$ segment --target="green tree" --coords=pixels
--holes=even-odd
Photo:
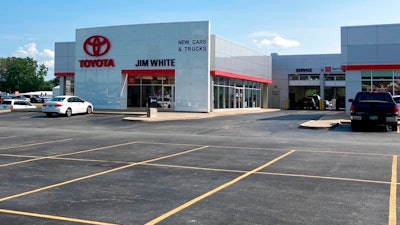
[[[23,92],[27,92],[43,90],[50,90],[49,84],[44,81],[44,79],[48,71],[47,67],[43,64],[40,64],[32,58],[26,57],[28,58],[7,57],[9,58],[0,58],[0,91],[5,91],[10,93],[14,93],[16,91]]]
[[[51,89],[56,86],[60,84],[60,78],[58,77],[56,77],[52,80],[50,80],[46,82],[49,87],[49,89]]]

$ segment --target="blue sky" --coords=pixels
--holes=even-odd
[[[340,53],[340,27],[347,26],[400,23],[400,1],[396,0],[167,0],[76,0],[1,0],[0,21],[0,57],[31,57],[48,66],[49,74],[46,79],[53,79],[54,51],[54,42],[75,41],[75,29],[89,27],[168,22],[195,21],[202,21],[206,20],[211,22],[211,33],[266,54],[275,53],[282,55]]]

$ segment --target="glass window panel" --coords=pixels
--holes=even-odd
[[[289,74],[289,80],[299,80],[299,76],[295,74]]]
[[[362,91],[371,91],[371,81],[362,81]]]
[[[393,89],[392,82],[388,81],[375,81],[374,79],[373,83],[373,87],[372,91],[383,92],[388,92],[392,93],[393,91]]]
[[[335,76],[331,75],[325,75],[324,77],[326,81],[334,81],[335,80]]]
[[[361,71],[362,80],[363,79],[371,79],[371,71],[369,70],[367,71]]]
[[[300,80],[309,80],[309,76],[307,75],[301,75],[299,76]]]
[[[391,79],[393,75],[393,71],[392,70],[388,71],[389,70],[384,71],[380,71],[380,70],[378,71],[372,71],[372,75],[373,79],[379,78],[380,79],[382,78]]]
[[[337,81],[344,81],[345,79],[345,75],[337,75],[336,78]]]

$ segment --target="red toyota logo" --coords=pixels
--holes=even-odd
[[[104,55],[109,51],[111,47],[111,43],[106,37],[98,35],[94,35],[86,39],[83,45],[83,48],[86,53],[87,54],[91,56],[96,56],[96,57]]]

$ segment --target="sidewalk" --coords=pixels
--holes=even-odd
[[[101,110],[95,111],[95,113],[100,114],[104,113],[107,114],[123,114],[127,116],[122,119],[128,121],[156,122],[165,121],[188,120],[208,118],[222,116],[237,115],[241,114],[258,113],[267,113],[271,112],[280,111],[280,109],[244,109],[239,110],[219,110],[208,113],[185,112],[165,111],[157,111],[150,117],[147,116],[147,111],[129,111],[119,112],[115,111]],[[339,124],[346,123],[350,123],[349,116],[346,116],[345,112],[341,111],[336,113],[335,113],[322,117],[318,120],[311,120],[301,124],[300,123],[300,127],[304,128],[325,129],[330,128]]]
[[[323,129],[327,129],[343,123],[350,123],[350,116],[346,115],[345,111],[341,111],[336,113],[322,117],[318,120],[311,120],[304,123],[300,124],[300,127],[305,128]]]
[[[165,121],[190,120],[216,117],[223,116],[246,114],[255,113],[266,113],[280,111],[280,109],[251,109],[229,110],[219,110],[208,113],[185,112],[167,111],[156,111],[152,117],[147,117],[147,110],[142,110],[132,109],[130,110],[95,110],[94,113],[97,114],[111,114],[124,115],[123,120],[128,121],[156,122]],[[350,123],[350,118],[346,115],[344,111],[339,111],[322,117],[318,120],[311,120],[299,125],[302,128],[327,129],[340,124],[346,123]],[[35,111],[40,112],[40,108],[35,110],[14,110],[17,111]],[[0,113],[7,112],[11,112],[11,110],[0,110]]]
[[[128,121],[135,121],[154,122],[165,121],[184,120],[188,120],[208,118],[223,116],[256,113],[265,113],[277,111],[281,111],[278,109],[244,109],[246,110],[240,109],[242,110],[219,110],[208,113],[202,113],[192,112],[158,111],[149,117],[147,116],[147,112],[128,112],[123,114],[128,115],[122,119]],[[101,113],[101,111],[97,111],[96,113]]]

